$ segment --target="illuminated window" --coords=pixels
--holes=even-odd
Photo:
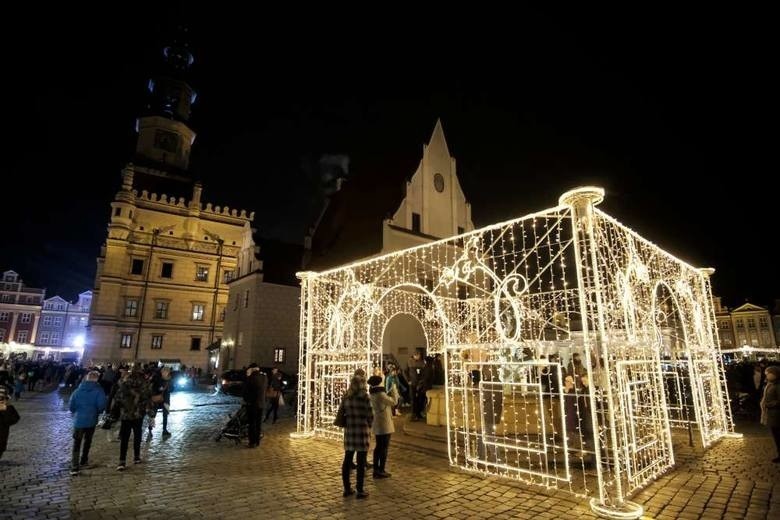
[[[285,361],[286,348],[275,348],[274,351],[274,363],[284,363]]]
[[[208,281],[208,276],[209,270],[208,266],[198,265],[196,268],[196,280],[204,282]]]
[[[163,336],[161,335],[153,335],[152,337],[151,348],[154,349],[162,349],[163,340]]]
[[[204,318],[204,304],[193,304],[192,309],[192,320],[197,321],[202,321]]]
[[[121,335],[120,344],[120,348],[131,348],[133,334],[123,334]]]

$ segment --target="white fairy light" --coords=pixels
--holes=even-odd
[[[453,237],[317,273],[302,273],[300,380],[296,436],[340,437],[341,430],[332,426],[338,404],[356,368],[370,372],[382,363],[382,342],[389,320],[400,314],[409,314],[421,323],[429,353],[442,353],[446,378],[447,443],[450,463],[467,471],[496,475],[590,498],[593,511],[612,518],[637,518],[643,509],[626,499],[674,465],[671,429],[695,427],[705,447],[733,431],[711,300],[709,271],[697,269],[667,253],[594,207],[604,196],[600,188],[582,188],[566,193],[557,207]],[[582,362],[572,363],[576,353]]]

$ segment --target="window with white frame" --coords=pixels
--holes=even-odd
[[[43,317],[43,326],[47,326],[47,327],[52,325],[52,316],[48,315]]]
[[[55,316],[53,320],[53,325],[56,327],[61,327],[63,324],[63,317],[59,316]]]
[[[61,337],[61,333],[59,332],[52,332],[51,337],[50,344],[55,345],[59,345],[60,343]]]
[[[134,317],[137,315],[138,305],[138,301],[134,299],[127,299],[125,307],[125,317]]]
[[[153,335],[152,338],[151,348],[154,349],[162,349],[163,340],[163,336],[161,335]]]
[[[7,294],[3,294],[1,298],[1,301],[4,303],[11,303],[12,299],[12,295]]]
[[[168,319],[168,315],[169,303],[168,301],[157,301],[155,311],[155,319]]]
[[[209,267],[206,265],[196,265],[196,280],[199,281],[204,282],[208,281]]]
[[[759,326],[762,328],[767,328],[768,326],[768,322],[766,317],[760,317],[759,320]]]
[[[40,343],[45,345],[49,343],[49,339],[50,335],[48,332],[41,332],[39,342],[40,340]]]
[[[31,321],[31,314],[29,313],[22,313],[20,322],[22,323],[29,324]]]
[[[756,327],[755,318],[751,318],[753,317],[747,319],[748,325],[748,327],[752,329]]]
[[[286,349],[284,348],[275,348],[274,351],[274,363],[284,363],[285,361]]]
[[[0,329],[0,342],[4,342],[5,340],[5,336],[6,332],[5,329]]]
[[[0,322],[7,322],[9,319],[9,313],[4,311],[2,312],[0,312]]]
[[[17,332],[17,339],[16,341],[20,343],[26,343],[28,339],[28,331],[26,330],[22,330]]]
[[[192,306],[192,320],[197,321],[202,321],[204,318],[204,304],[198,303],[194,303]]]
[[[234,276],[234,271],[232,270],[225,270],[224,273],[224,283],[227,283],[233,280]]]
[[[120,340],[120,348],[131,348],[132,344],[132,339],[133,335],[129,333],[125,333],[121,335]]]

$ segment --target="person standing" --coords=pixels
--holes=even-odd
[[[777,382],[780,378],[780,366],[770,366],[765,369],[766,383],[764,390],[763,397],[760,404],[761,410],[761,423],[769,428],[771,432],[776,446],[777,456],[771,461],[774,463],[780,463],[780,387]]]
[[[393,420],[393,409],[397,403],[397,392],[394,386],[392,395],[387,395],[381,376],[374,375],[368,379],[369,389],[369,395],[373,415],[372,430],[375,436],[376,443],[373,455],[373,479],[389,478],[391,475],[385,471],[391,434],[395,432]]]
[[[19,415],[14,406],[10,404],[7,391],[5,386],[0,385],[0,459],[6,449],[10,431],[10,426],[15,425],[20,419]]]
[[[73,420],[74,431],[73,436],[73,447],[70,474],[75,476],[79,474],[80,468],[88,466],[89,453],[99,414],[106,408],[107,398],[103,388],[99,385],[98,380],[100,375],[96,370],[88,373],[85,379],[70,397],[69,404],[70,411],[75,414]]]
[[[265,397],[268,384],[266,375],[262,373],[256,363],[251,363],[247,371],[247,378],[244,387],[243,398],[247,408],[247,412],[249,432],[249,448],[255,448],[259,446],[261,435],[261,419],[265,403]]]
[[[278,415],[279,402],[283,392],[282,375],[278,368],[273,367],[268,388],[266,393],[268,404],[268,410],[265,415],[264,422],[268,420],[269,416],[273,413],[273,424],[277,423]]]
[[[151,404],[151,389],[149,383],[144,376],[140,366],[134,365],[131,370],[129,377],[125,380],[120,382],[118,391],[115,397],[115,402],[119,406],[121,423],[120,432],[120,460],[116,470],[123,472],[126,468],[126,458],[131,431],[133,434],[134,463],[139,465],[142,461],[140,457],[141,436],[143,419],[146,414],[153,419],[153,412]]]
[[[367,455],[370,439],[370,430],[373,420],[373,416],[370,399],[365,389],[365,380],[360,376],[356,375],[351,378],[350,386],[340,404],[339,414],[343,414],[345,418],[344,435],[344,447],[345,453],[342,465],[342,480],[344,489],[343,496],[347,497],[355,493],[351,486],[350,479],[350,473],[353,456],[357,452],[357,475],[356,479],[357,499],[367,498],[368,494],[364,489],[364,483]]]
[[[422,408],[420,404],[419,391],[418,389],[422,378],[422,372],[425,366],[422,356],[422,351],[418,348],[407,364],[407,378],[411,395],[412,407],[412,421],[417,421],[422,419]],[[422,403],[424,406],[424,397]]]

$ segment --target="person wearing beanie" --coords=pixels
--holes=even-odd
[[[373,478],[378,479],[390,477],[390,474],[385,471],[391,434],[394,432],[393,409],[396,405],[398,400],[397,393],[387,394],[384,386],[382,376],[374,375],[368,379],[370,400],[374,419],[372,425],[372,430],[375,436],[376,443],[373,455]]]

